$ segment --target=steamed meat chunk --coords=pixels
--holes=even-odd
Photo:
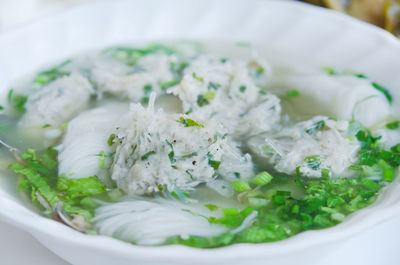
[[[248,61],[236,59],[227,60],[211,55],[202,55],[197,58],[185,69],[181,82],[177,85],[170,88],[167,92],[176,95],[183,103],[183,112],[191,113],[192,116],[198,119],[213,119],[223,124],[233,135],[240,136],[253,128],[257,131],[267,130],[280,119],[280,113],[281,109],[279,99],[271,94],[263,95],[259,85],[261,83],[265,83],[267,76],[264,70],[269,68],[268,64],[264,62],[256,62],[253,60]],[[260,127],[255,120],[250,121],[252,115],[255,111],[250,110],[254,107],[262,109],[262,113],[266,115]],[[245,124],[246,128],[242,130],[238,124]],[[255,119],[261,118],[257,114]]]
[[[271,131],[279,127],[281,109],[280,102],[279,98],[271,94],[269,94],[264,96],[260,99],[258,104],[251,108],[246,112],[239,118],[239,125],[236,131],[236,135],[245,136],[255,135],[260,133],[265,132]]]
[[[324,174],[334,177],[349,177],[352,173],[348,167],[356,162],[360,148],[359,142],[355,139],[354,135],[349,135],[349,123],[346,121],[335,121],[325,117],[317,116],[310,120],[302,122],[290,127],[285,127],[281,130],[274,133],[269,133],[254,137],[249,140],[248,144],[253,153],[258,156],[261,161],[278,171],[290,175],[296,175],[296,168],[299,167],[300,173],[308,177],[320,177]]]
[[[280,93],[296,89],[299,91],[299,96],[290,101],[291,106],[298,115],[323,115],[340,119],[349,120],[354,119],[360,121],[365,127],[370,127],[384,119],[390,115],[390,106],[387,100],[383,94],[372,86],[372,82],[366,79],[362,79],[351,75],[340,75],[334,76],[323,74],[319,74],[280,76],[274,87],[280,89],[275,92]]]
[[[106,183],[109,176],[109,168],[111,165],[111,157],[112,151],[110,146],[107,141],[112,131],[119,126],[119,118],[122,112],[120,108],[116,106],[107,106],[90,110],[82,113],[75,118],[69,123],[64,137],[61,144],[56,148],[60,151],[58,156],[59,164],[59,174],[64,174],[69,178],[85,178],[96,175]]]
[[[69,76],[60,78],[46,85],[31,95],[29,97],[26,104],[26,112],[19,124],[24,127],[36,127],[45,126],[58,127],[62,124],[67,122],[87,107],[91,96],[95,92],[87,79],[81,75],[76,73],[74,73]]]
[[[177,57],[173,55],[161,54],[149,54],[140,59],[134,67],[130,67],[120,62],[109,59],[102,59],[95,62],[94,67],[91,72],[91,77],[96,85],[99,93],[106,93],[123,98],[127,98],[135,101],[139,101],[151,91],[156,91],[159,95],[162,91],[160,83],[172,81],[175,78],[170,70],[171,64],[177,61]]]
[[[116,137],[114,141],[115,151],[114,162],[112,170],[112,178],[121,189],[131,194],[146,194],[166,190],[171,192],[177,189],[189,191],[199,184],[214,180],[219,174],[223,177],[230,178],[236,174],[225,165],[236,164],[242,172],[243,178],[253,175],[253,165],[248,154],[243,156],[226,134],[225,130],[218,124],[210,121],[200,120],[195,120],[190,116],[182,114],[168,114],[160,110],[154,112],[152,102],[146,110],[139,104],[133,104],[129,114],[125,117],[126,121],[125,125],[115,131]]]

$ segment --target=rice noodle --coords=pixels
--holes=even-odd
[[[123,240],[133,242],[142,245],[162,244],[168,238],[178,236],[184,238],[188,236],[201,236],[205,237],[218,235],[228,230],[223,226],[212,224],[211,225],[205,217],[209,217],[212,213],[205,208],[203,209],[193,204],[184,204],[179,202],[162,199],[147,201],[139,200],[131,200],[102,206],[96,210],[96,214],[93,221],[100,234],[116,237]]]

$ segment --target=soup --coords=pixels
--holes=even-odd
[[[202,248],[220,247],[237,243],[261,243],[282,240],[307,230],[327,228],[343,222],[348,215],[373,203],[382,189],[394,179],[400,162],[399,121],[392,113],[391,104],[393,100],[388,90],[361,73],[351,70],[340,71],[331,67],[281,61],[279,57],[245,43],[230,45],[177,42],[137,46],[120,46],[76,56],[36,75],[20,80],[8,94],[8,106],[2,106],[2,123],[0,130],[3,148],[1,158],[13,154],[16,160],[7,167],[18,176],[17,188],[24,199],[40,213],[84,233],[110,236],[138,245],[182,244]]]

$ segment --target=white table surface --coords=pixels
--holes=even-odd
[[[400,253],[399,249],[400,241],[400,216],[380,225],[371,230],[360,235],[356,244],[353,239],[346,242],[332,250],[332,255],[326,258],[326,260],[318,265],[345,265],[349,264],[354,265],[376,265],[380,264],[389,265],[396,265],[400,264]],[[44,247],[30,235],[7,224],[0,222],[0,265],[72,265],[58,257]],[[381,242],[385,242],[384,247]],[[351,257],[348,253],[352,253]]]

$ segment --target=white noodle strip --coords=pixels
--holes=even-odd
[[[154,92],[154,91],[150,93],[148,106],[148,110],[153,111],[154,111],[154,108],[156,96],[157,95],[156,92]]]
[[[240,232],[249,226],[252,221],[257,217],[258,213],[256,210],[254,210],[246,217],[240,226],[230,232],[233,234],[236,234]]]
[[[277,146],[273,143],[273,141],[267,138],[266,137],[265,141],[270,147],[274,149],[276,153],[278,153],[279,156],[282,157],[284,156],[283,152],[281,152]]]

